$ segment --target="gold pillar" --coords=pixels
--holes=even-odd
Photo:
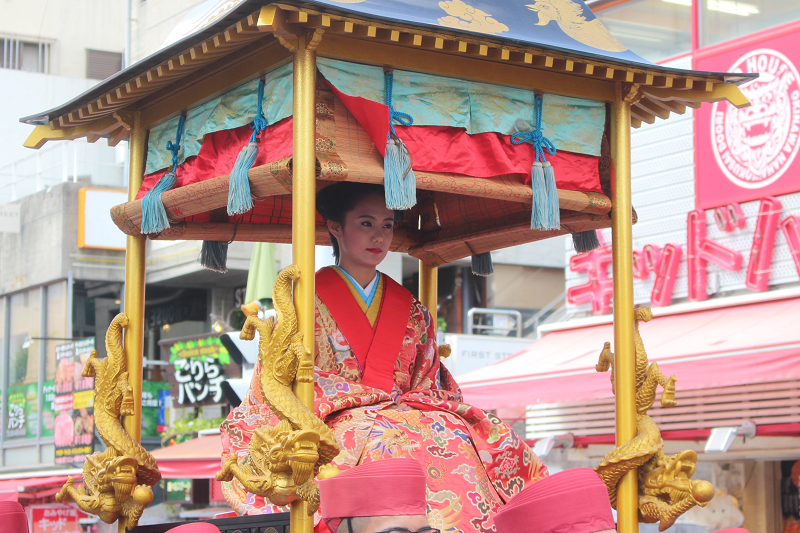
[[[300,277],[295,286],[294,299],[297,312],[299,330],[302,334],[305,347],[313,354],[314,335],[315,215],[316,168],[315,129],[316,53],[313,46],[309,47],[310,34],[299,37],[297,48],[294,52],[293,150],[293,167],[294,181],[292,197],[293,220],[292,227],[293,261],[300,268]],[[291,533],[312,533],[314,520],[306,513],[306,503],[298,500],[291,504]],[[314,392],[313,383],[296,383],[293,388],[296,395],[309,409],[314,410]]]
[[[125,429],[136,442],[141,442],[141,415],[143,355],[145,282],[145,257],[146,235],[127,236],[126,246],[125,269],[124,309],[130,323],[124,331],[124,349],[128,373],[128,380],[133,391],[134,415],[124,417],[123,424]],[[143,179],[146,151],[146,130],[142,127],[140,112],[132,112],[132,123],[129,142],[129,168],[128,201],[134,201]],[[118,531],[122,533],[126,532],[126,518],[121,517],[118,522]]]
[[[431,317],[431,322],[438,331],[437,320],[438,288],[438,268],[420,260],[419,263],[419,299],[425,307],[429,310]]]
[[[612,184],[612,214],[613,294],[615,371],[616,381],[616,446],[624,445],[636,436],[634,324],[632,242],[631,168],[630,153],[630,102],[626,100],[627,92],[623,94],[622,85],[617,83],[616,99],[612,106],[611,129],[611,153],[614,170]],[[618,533],[638,533],[638,496],[637,473],[634,469],[627,473],[619,483],[617,495]]]

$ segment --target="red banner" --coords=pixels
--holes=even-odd
[[[800,191],[800,159],[796,158],[800,144],[800,48],[797,44],[800,34],[800,27],[793,32],[765,31],[759,39],[748,39],[748,43],[722,47],[717,53],[704,54],[696,60],[696,71],[759,72],[761,77],[740,88],[753,105],[739,110],[725,101],[703,106],[695,113],[697,159],[696,174],[696,205],[699,210]]]

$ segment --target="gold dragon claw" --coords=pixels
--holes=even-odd
[[[55,496],[56,501],[60,502],[65,501],[69,499],[69,493],[70,489],[74,490],[74,478],[70,475],[60,490]]]
[[[678,404],[675,399],[675,385],[677,378],[673,375],[668,379],[668,383],[664,388],[661,399],[661,405],[665,407],[672,407]]]

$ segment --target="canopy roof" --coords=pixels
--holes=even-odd
[[[701,102],[727,99],[737,107],[749,104],[735,85],[757,76],[745,73],[726,74],[673,69],[650,64],[629,50],[623,50],[581,0],[533,0],[533,5],[505,5],[461,1],[429,2],[429,7],[401,1],[347,0],[319,2],[244,0],[218,18],[208,17],[205,26],[109,78],[78,97],[58,107],[20,120],[38,126],[24,145],[39,149],[47,140],[108,137],[112,146],[128,136],[131,125],[128,111],[143,111],[143,126],[151,127],[179,114],[186,107],[204,102],[239,82],[253,79],[289,60],[292,54],[277,42],[307,28],[325,31],[317,53],[322,56],[444,75],[608,102],[617,99],[617,82],[628,84],[622,89],[631,94],[633,127],[698,106]]]
[[[220,459],[222,452],[221,436],[217,435],[211,435],[193,439],[183,443],[155,450],[151,453],[157,461],[163,479],[173,479],[194,478],[198,479],[215,478],[216,472],[221,468]]]
[[[800,330],[795,326],[797,313],[800,309],[800,299],[795,298],[660,316],[656,308],[653,320],[640,326],[649,360],[657,362],[663,374],[679,376],[678,387],[681,391],[696,390],[800,379]],[[599,399],[613,398],[608,374],[596,372],[595,367],[604,342],[613,340],[613,324],[600,325],[555,331],[534,342],[526,349],[502,361],[474,372],[459,376],[459,382],[467,402],[485,408],[491,408],[571,402],[593,403]]]

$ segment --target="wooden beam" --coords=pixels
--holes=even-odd
[[[22,145],[28,148],[39,149],[49,140],[71,140],[92,135],[104,135],[109,133],[119,127],[119,123],[113,116],[109,115],[99,119],[76,126],[60,129],[54,129],[49,125],[37,125]]]
[[[339,35],[328,35],[320,44],[317,51],[320,56],[361,62],[380,66],[391,65],[397,68],[438,75],[509,86],[513,86],[567,96],[578,97],[598,101],[611,102],[614,98],[614,85],[612,81],[592,79],[550,71],[544,71],[522,66],[496,62],[467,56],[463,53],[458,55],[417,48],[403,48],[402,53],[397,46],[375,41],[366,47],[361,40]],[[441,43],[445,51],[448,49],[447,41]],[[554,58],[549,56],[550,66]]]
[[[657,105],[647,98],[642,98],[636,105],[643,110],[665,120],[670,117],[670,110]]]
[[[714,85],[711,91],[707,91],[692,89],[679,90],[674,88],[642,87],[640,90],[648,96],[661,100],[675,100],[690,105],[689,102],[712,102],[726,100],[737,108],[742,108],[750,106],[750,102],[736,85],[724,83],[719,83]]]
[[[199,105],[244,83],[277,68],[291,59],[292,54],[275,39],[265,35],[262,39],[236,51],[235,56],[226,56],[196,72],[166,87],[136,103],[136,108],[142,110],[142,123],[144,127],[150,128],[179,114],[183,110]]]
[[[649,113],[635,105],[631,106],[631,114],[632,120],[635,119],[641,122],[645,122],[652,125],[655,121],[655,116]]]

